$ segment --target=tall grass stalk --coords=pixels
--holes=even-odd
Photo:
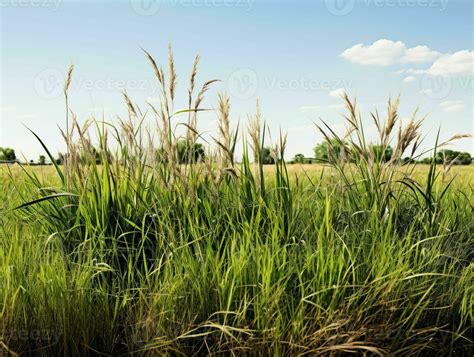
[[[402,165],[400,160],[411,148],[411,158],[419,155],[421,121],[414,118],[402,126],[398,117],[399,100],[389,101],[387,119],[381,120],[376,112],[371,116],[379,131],[379,142],[369,143],[355,102],[346,95],[348,134],[340,137],[325,123],[319,125],[332,150],[323,173],[292,175],[296,171],[284,162],[286,135],[281,133],[273,153],[275,163],[271,168],[263,164],[263,150],[268,130],[262,120],[258,102],[255,114],[250,114],[247,135],[231,127],[229,98],[221,94],[218,107],[219,134],[215,139],[216,153],[208,154],[205,162],[177,162],[178,127],[181,119],[187,129],[184,137],[191,145],[202,139],[197,123],[207,90],[216,80],[206,81],[194,98],[199,57],[194,61],[188,93],[188,108],[174,110],[176,81],[173,53],[169,50],[167,75],[148,52],[144,51],[160,87],[160,104],[144,111],[124,92],[128,117],[112,124],[97,119],[81,126],[72,114],[72,125],[63,135],[69,150],[65,166],[55,165],[56,174],[27,167],[20,173],[10,170],[0,182],[3,201],[0,219],[0,349],[14,353],[80,355],[196,355],[205,354],[344,355],[350,353],[381,355],[451,354],[467,355],[473,352],[473,183],[467,179],[445,180],[434,162],[427,170],[411,165]],[[385,148],[396,143],[393,159],[384,162],[371,148],[375,143]],[[143,124],[148,115],[156,120],[156,133],[147,131]],[[239,164],[235,158],[235,146],[241,136],[243,153]]]

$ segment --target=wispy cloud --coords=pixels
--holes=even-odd
[[[347,91],[343,88],[338,88],[330,92],[329,93],[330,96],[335,98],[339,98]]]
[[[429,88],[425,89],[423,89],[418,92],[421,94],[430,96],[428,95],[431,95],[433,92],[433,90]]]
[[[461,111],[465,108],[465,104],[463,101],[459,100],[448,100],[440,103],[440,107],[446,112],[457,112]]]
[[[156,104],[160,103],[160,98],[158,97],[149,97],[146,99],[146,103],[147,102],[151,104]]]
[[[413,75],[419,75],[426,74],[434,76],[459,75],[474,75],[474,51],[462,50],[452,53],[443,53],[433,50],[426,46],[420,45],[409,48],[401,41],[394,41],[386,39],[381,39],[370,45],[358,44],[342,52],[341,57],[358,64],[367,65],[387,66],[399,64],[415,64],[426,63],[432,65],[424,69],[416,68],[400,69],[395,72],[397,74],[407,74],[412,75],[405,78],[404,82],[411,82],[414,80]]]
[[[317,112],[321,110],[321,107],[319,106],[302,106],[299,108],[300,112],[307,114],[309,113],[313,113]]]
[[[403,63],[415,63],[432,62],[437,58],[441,56],[439,52],[431,50],[428,46],[416,46],[409,49],[402,41],[394,41],[386,39],[381,39],[367,46],[361,43],[345,50],[340,56],[352,62],[365,65],[371,65],[386,66]]]
[[[328,106],[329,109],[336,110],[341,110],[345,109],[345,105],[343,104],[332,104]]]
[[[12,107],[0,107],[0,113],[10,113],[14,111],[14,108]]]
[[[30,120],[39,118],[39,115],[35,113],[30,113],[28,114],[22,114],[17,116],[16,118],[20,120]]]
[[[461,50],[452,54],[448,54],[444,55],[434,62],[430,68],[425,72],[431,75],[443,76],[444,75],[474,75],[474,51]]]
[[[308,125],[306,125],[291,127],[288,128],[287,131],[293,133],[304,133],[310,131],[315,131],[316,129],[316,127],[312,124]]]

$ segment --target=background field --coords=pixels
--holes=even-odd
[[[27,216],[11,209],[37,196],[35,187],[18,165],[0,167],[1,242],[0,247],[0,296],[2,345],[5,350],[41,354],[107,354],[134,353],[138,354],[244,352],[326,354],[331,352],[408,353],[443,351],[463,355],[472,351],[473,264],[472,214],[474,166],[453,167],[443,178],[444,183],[457,176],[433,225],[424,223],[416,207],[412,216],[403,218],[407,227],[396,227],[396,220],[351,212],[350,202],[344,199],[343,192],[333,189],[335,170],[321,165],[288,165],[294,203],[289,234],[282,219],[285,215],[270,203],[255,203],[258,209],[245,218],[241,210],[229,206],[238,195],[221,196],[222,203],[210,200],[202,209],[210,211],[203,215],[194,211],[192,200],[165,198],[165,207],[156,210],[164,214],[167,205],[172,204],[176,215],[169,216],[152,229],[165,241],[154,246],[153,259],[140,259],[142,252],[128,253],[128,260],[115,265],[103,250],[102,255],[91,254],[90,246],[74,258],[64,254],[63,238],[50,234],[44,218]],[[35,172],[46,187],[61,185],[53,166],[25,168],[27,173]],[[423,182],[429,171],[429,165],[417,165],[413,176]],[[268,166],[263,169],[270,188],[275,183],[275,166]],[[135,227],[150,234],[149,227]],[[102,233],[94,231],[95,239]]]
[[[147,51],[147,56],[160,87],[160,106],[142,110],[123,92],[129,115],[113,123],[90,119],[80,125],[74,113],[68,110],[66,130],[61,132],[68,148],[60,166],[39,136],[32,132],[54,166],[2,167],[0,173],[0,313],[1,333],[0,348],[10,354],[61,355],[238,355],[319,355],[352,353],[382,355],[470,355],[473,351],[474,262],[473,166],[457,167],[452,160],[437,156],[437,150],[469,136],[458,134],[421,154],[423,120],[414,115],[403,123],[398,114],[399,100],[388,100],[386,118],[370,115],[379,135],[376,142],[365,137],[364,123],[355,101],[344,95],[346,133],[341,138],[326,124],[318,128],[326,140],[324,165],[285,165],[286,134],[281,133],[268,149],[269,130],[262,119],[259,102],[245,125],[231,126],[229,97],[222,93],[218,98],[217,118],[218,134],[204,153],[197,121],[204,95],[213,81],[207,81],[194,96],[197,57],[190,80],[187,109],[175,111],[176,72],[170,47],[167,76]],[[71,65],[63,88],[67,106],[73,69]],[[429,153],[429,165],[403,165]],[[242,159],[236,162],[235,145],[242,145]],[[143,124],[151,117],[154,126]],[[186,127],[184,134],[175,128]]]

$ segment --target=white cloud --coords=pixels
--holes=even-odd
[[[147,102],[151,104],[156,104],[160,103],[160,98],[158,97],[149,97],[146,99],[146,103]]]
[[[318,111],[322,108],[319,106],[302,106],[298,109],[300,109],[300,112],[305,113],[313,113]]]
[[[405,55],[401,58],[401,62],[406,63],[415,63],[432,62],[441,56],[439,52],[432,50],[426,46],[418,46],[406,49]]]
[[[337,88],[329,93],[330,96],[335,98],[339,98],[347,91],[343,88]]]
[[[429,95],[431,95],[433,92],[433,90],[428,88],[429,89],[424,89],[419,91],[420,94]]]
[[[420,69],[414,69],[410,68],[405,71],[407,74],[418,75],[426,73],[426,70]]]
[[[461,111],[465,108],[465,104],[463,101],[459,100],[448,100],[440,103],[440,107],[446,112],[457,112]]]
[[[474,51],[461,50],[452,54],[446,54],[441,57],[435,61],[432,65],[426,72],[431,75],[435,75],[439,76],[446,75],[474,75]]]
[[[17,116],[17,119],[22,120],[27,120],[36,119],[38,118],[38,114],[30,113],[32,114],[24,114]]]
[[[208,120],[207,127],[207,128],[211,130],[215,130],[218,129],[218,121],[217,119],[213,119],[209,121]]]
[[[328,106],[329,109],[338,110],[345,109],[345,105],[343,104],[332,104]]]
[[[0,113],[10,113],[14,111],[14,108],[12,107],[0,107]]]
[[[29,120],[36,119],[40,116],[36,113],[22,113],[21,111],[14,107],[0,107],[0,114],[5,115],[11,115],[15,117],[15,119],[22,121],[23,120]]]
[[[371,65],[386,66],[398,64],[405,64],[426,63],[431,64],[429,68],[422,69],[417,68],[399,69],[393,73],[400,74],[407,74],[403,82],[407,83],[412,82],[416,79],[415,76],[420,75],[443,76],[457,76],[474,75],[474,51],[462,50],[452,53],[442,53],[435,51],[424,45],[419,45],[408,49],[403,42],[381,39],[370,45],[358,44],[345,50],[340,56],[352,62],[364,65]]]
[[[287,132],[296,133],[306,133],[314,131],[316,131],[316,128],[314,124],[312,125],[304,125],[300,126],[290,127],[287,129]]]
[[[344,58],[352,62],[367,65],[372,65],[387,66],[400,63],[413,63],[432,62],[441,55],[440,53],[432,50],[426,46],[416,46],[408,49],[403,42],[384,39],[380,39],[372,44],[367,46],[363,44],[358,44],[345,50],[341,55]]]
[[[344,58],[352,62],[367,65],[376,65],[385,66],[397,63],[398,60],[404,55],[406,48],[404,44],[400,41],[395,42],[385,39],[381,39],[368,46],[364,46],[363,44],[358,44],[344,51],[341,55]]]

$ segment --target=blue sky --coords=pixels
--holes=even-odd
[[[120,92],[125,89],[133,100],[144,106],[147,100],[153,101],[157,95],[156,81],[140,47],[146,48],[164,66],[168,42],[173,45],[179,82],[177,107],[185,107],[188,78],[195,54],[201,54],[198,82],[216,78],[223,80],[207,94],[204,107],[213,108],[217,106],[217,93],[226,91],[231,98],[233,123],[243,120],[254,110],[256,98],[260,99],[263,115],[274,135],[281,129],[288,132],[288,157],[300,152],[310,157],[314,145],[322,140],[312,123],[322,118],[340,131],[343,127],[340,93],[343,88],[352,96],[357,96],[363,116],[376,108],[383,114],[388,96],[401,95],[401,117],[406,120],[418,105],[422,116],[427,115],[425,126],[426,148],[432,143],[439,126],[443,140],[457,133],[474,133],[473,100],[473,18],[474,4],[467,0],[352,0],[302,1],[224,0],[185,0],[99,1],[89,2],[57,0],[1,0],[0,146],[11,146],[29,158],[36,159],[42,150],[23,125],[28,126],[38,133],[55,153],[64,149],[57,126],[64,126],[64,101],[61,95],[62,82],[70,62],[76,66],[70,94],[71,106],[81,121],[97,113],[111,120],[126,111]],[[199,127],[211,135],[215,129],[215,113],[209,112],[200,116]],[[455,148],[474,153],[473,139],[456,142]],[[367,130],[375,139],[373,126],[368,121]]]

